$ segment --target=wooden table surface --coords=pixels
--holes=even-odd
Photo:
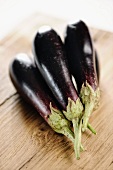
[[[9,78],[8,72],[8,68],[11,61],[15,56],[18,52],[24,52],[32,55],[32,51],[31,49],[33,38],[39,26],[47,24],[51,25],[63,38],[64,29],[67,23],[61,20],[40,14],[35,14],[30,17],[24,21],[12,32],[5,38],[0,42],[0,170],[68,170],[113,170],[113,93],[113,47],[113,34],[108,32],[103,31],[94,29],[90,29],[93,39],[99,55],[101,70],[100,86],[101,90],[101,103],[99,109],[93,113],[90,122],[95,128],[97,132],[96,136],[92,134],[88,131],[82,135],[82,142],[86,150],[81,155],[81,159],[76,161],[74,152],[73,145],[67,138],[54,132],[44,121],[34,109],[23,101],[17,93],[11,82]]]

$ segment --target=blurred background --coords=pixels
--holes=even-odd
[[[63,19],[66,21],[82,19],[86,22],[89,26],[98,28],[104,30],[108,31],[113,32],[113,0],[40,0],[0,0],[0,39],[4,38],[10,31],[14,29],[16,25],[26,18],[28,18],[31,14],[36,13],[42,13],[51,16],[61,19]]]

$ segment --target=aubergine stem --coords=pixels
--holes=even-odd
[[[76,153],[75,152],[76,156],[76,159],[80,159],[80,153],[81,149],[84,149],[82,148],[81,147],[81,134],[82,122],[82,118],[80,121],[77,117],[77,119],[73,119],[72,123],[73,121],[74,131],[74,132],[76,135],[74,143],[76,143],[74,145]]]
[[[92,133],[96,135],[97,134],[95,129],[92,127],[90,123],[89,124],[88,122],[87,127]],[[99,70],[99,64],[97,57],[97,52],[96,54],[96,64],[97,62],[96,66],[97,64],[98,70]],[[99,71],[98,72],[97,74],[98,80],[99,82]],[[75,83],[73,83],[76,88],[75,82],[74,78],[73,81]],[[83,112],[83,114],[84,114],[84,113]]]
[[[80,150],[81,152],[84,151],[84,148],[82,144],[81,143]]]
[[[92,133],[96,135],[97,134],[96,130],[92,127],[90,123],[89,124],[88,122],[87,127]]]
[[[82,130],[83,132],[87,129],[89,118],[92,112],[98,108],[100,96],[100,91],[98,87],[95,91],[92,89],[93,88],[89,85],[90,84],[86,82],[86,85],[83,84],[80,92],[80,96],[82,100],[83,104],[84,102],[85,108],[83,117],[83,121]]]
[[[77,92],[73,84],[71,79],[71,75],[69,71],[64,46],[60,37],[56,32],[55,30],[48,26],[44,26],[40,28],[39,29],[34,39],[33,46],[33,50],[35,62],[37,66],[45,80],[52,92],[55,97],[59,103],[64,114],[67,119],[71,121],[74,119],[76,120],[76,118],[80,119],[82,114],[83,108],[83,106],[80,100]]]
[[[74,147],[76,158],[76,159],[80,159],[80,150],[84,150],[81,143],[81,130],[82,128],[81,123],[79,126],[79,122],[81,122],[82,117],[82,113],[80,116],[80,111],[84,108],[82,107],[84,106],[80,105],[80,101],[79,97],[76,101],[76,105],[75,106],[75,102],[68,98],[67,112],[65,111],[63,111],[64,114],[68,120],[71,120],[73,125],[74,131],[75,136]]]
[[[33,61],[25,54],[18,54],[12,62],[9,69],[10,77],[12,81],[13,85],[14,85],[18,92],[26,101],[30,103],[45,120],[51,127],[55,132],[63,134],[69,138],[73,143],[74,139],[74,135],[70,127],[70,123],[64,116],[62,112],[61,112],[56,104],[55,99],[39,71],[33,63]]]

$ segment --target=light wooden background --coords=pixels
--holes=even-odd
[[[67,23],[65,21],[50,17],[39,14],[34,14],[23,22],[12,32],[5,38],[0,42],[0,170],[59,170],[104,170],[113,170],[113,34],[99,30],[94,29],[90,29],[92,35],[99,55],[101,70],[100,89],[101,87],[101,104],[98,110],[91,116],[90,122],[95,128],[97,132],[96,136],[87,131],[87,133],[83,134],[82,141],[84,146],[87,150],[81,154],[81,159],[77,161],[74,154],[73,145],[67,138],[54,132],[44,121],[38,114],[35,110],[23,101],[17,93],[9,79],[8,70],[9,65],[11,61],[17,53],[22,52],[26,52],[27,54],[31,54],[31,45],[35,34],[39,26],[46,24],[50,25],[63,37],[64,29]]]

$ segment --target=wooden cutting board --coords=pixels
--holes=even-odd
[[[76,161],[74,152],[73,145],[67,138],[54,132],[44,121],[35,110],[23,101],[17,93],[9,79],[8,70],[9,65],[11,61],[17,53],[24,52],[28,54],[32,55],[32,50],[31,50],[33,38],[39,26],[44,25],[51,25],[63,38],[64,29],[67,23],[65,21],[54,18],[40,14],[34,14],[23,22],[12,32],[5,38],[0,42],[0,170],[68,170],[113,170],[113,93],[113,47],[113,34],[105,31],[94,29],[90,29],[96,47],[98,52],[100,62],[101,72],[100,84],[101,92],[101,103],[99,109],[93,113],[90,122],[95,128],[97,132],[96,136],[92,134],[88,131],[82,135],[82,140],[83,146],[87,149],[81,155],[81,159]]]

